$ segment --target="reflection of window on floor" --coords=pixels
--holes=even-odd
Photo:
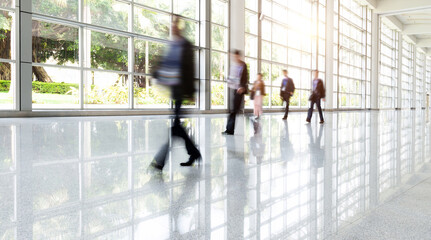
[[[367,149],[366,144],[369,144],[369,135],[365,132],[369,127],[365,118],[365,113],[353,113],[357,116],[353,118],[351,114],[346,114],[340,113],[338,116],[338,123],[337,142],[338,146],[337,157],[338,160],[336,173],[338,174],[337,185],[337,221],[339,226],[364,210],[368,199],[367,188],[366,184],[369,174],[366,170],[370,160],[366,156]]]
[[[379,191],[380,195],[397,184],[397,140],[397,130],[396,126],[397,118],[396,112],[391,111],[389,112],[381,112],[379,120],[379,152],[378,165],[379,173],[378,177]]]
[[[412,159],[413,155],[413,149],[412,136],[413,132],[412,125],[412,112],[410,111],[404,111],[402,112],[401,123],[401,134],[400,138],[401,142],[400,150],[401,172],[401,176],[404,176],[412,172],[413,168],[413,163]]]

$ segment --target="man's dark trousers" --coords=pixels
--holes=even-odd
[[[308,113],[307,120],[310,121],[312,117],[314,106],[315,103],[317,105],[318,113],[319,111],[320,121],[324,122],[322,121],[324,121],[322,110],[321,107],[321,100],[319,97],[319,99],[311,101],[310,105],[311,105],[308,111]]]
[[[231,90],[234,91],[233,97],[234,96],[233,106],[230,106],[230,112],[227,125],[226,128],[226,132],[229,133],[233,134],[235,129],[235,126],[236,116],[240,110],[242,103],[244,99],[244,95],[243,93],[241,94],[237,93],[237,90]]]

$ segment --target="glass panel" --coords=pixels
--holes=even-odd
[[[145,73],[150,74],[163,54],[165,47],[165,45],[161,43],[153,42],[142,40],[136,39],[134,43],[135,45],[135,62],[134,71],[138,73]]]
[[[280,88],[277,88],[273,87],[272,90],[271,99],[271,103],[273,107],[281,107],[283,106],[283,102],[280,96],[279,91],[280,93]]]
[[[258,40],[256,36],[246,34],[245,37],[245,55],[248,56],[253,57],[257,57],[258,46],[257,45]]]
[[[185,38],[189,40],[192,44],[197,45],[199,44],[199,32],[198,30],[199,24],[196,22],[188,20],[184,20],[184,28],[182,32]]]
[[[222,82],[211,81],[211,107],[214,109],[221,108],[225,108],[225,104],[226,88],[226,83]]]
[[[245,13],[245,32],[257,35],[258,33],[258,21],[257,14],[247,11]]]
[[[0,109],[12,109],[13,107],[13,98],[14,86],[13,88],[14,80],[12,83],[12,76],[14,72],[14,64],[0,62]]]
[[[228,15],[227,13],[228,11],[228,6],[226,2],[215,0],[213,0],[212,3],[212,9],[211,13],[212,22],[215,23],[226,26],[228,21],[227,19]]]
[[[134,13],[135,14],[134,21],[134,31],[137,33],[146,35],[152,37],[165,39],[169,39],[170,25],[170,16],[167,14],[157,12],[147,9],[135,6]]]
[[[135,0],[135,2],[143,4],[151,7],[156,8],[167,11],[170,11],[171,9],[171,0]]]
[[[108,72],[98,71],[84,71],[84,98],[85,108],[123,108],[128,106],[128,94],[129,90],[128,83],[128,75]]]
[[[38,108],[79,108],[79,97],[80,89],[79,85],[80,81],[80,71],[78,70],[58,67],[41,67],[33,66],[32,98],[33,102],[33,108],[37,109]],[[44,81],[38,80],[40,79],[44,79]]]
[[[134,102],[135,108],[170,108],[170,93],[168,89],[151,83],[151,77],[145,76],[134,76]]]
[[[7,59],[11,59],[13,51],[12,50],[12,33],[15,31],[12,31],[13,20],[14,14],[13,12],[4,11],[0,11],[0,50],[1,48],[0,54],[0,58]]]
[[[175,14],[178,14],[189,18],[196,19],[198,18],[197,10],[198,4],[198,0],[174,0],[173,4],[174,4],[173,8],[175,8],[173,10]]]
[[[33,62],[69,66],[79,66],[79,32],[78,28],[57,24],[38,21],[34,20],[32,24],[32,30]],[[35,75],[38,81],[47,82],[51,81],[48,75],[41,73],[39,74],[36,70]]]
[[[89,16],[85,18],[89,23],[93,24],[126,31],[128,30],[128,16],[130,5],[126,3],[110,0],[92,0],[88,1],[89,7]]]
[[[128,71],[128,38],[126,37],[111,34],[92,31],[91,34],[91,67],[94,68],[109,70]]]
[[[212,28],[212,38],[211,36],[212,42],[211,40],[212,48],[214,49],[222,51],[226,51],[227,49],[227,28],[219,26],[213,25]]]
[[[79,0],[61,0],[63,1],[55,0],[32,0],[32,8],[33,12],[38,13],[45,15],[51,16],[68,19],[77,21],[78,19]],[[108,1],[102,1],[106,4],[108,4]],[[98,0],[91,0],[96,1]]]
[[[216,80],[226,80],[226,71],[228,62],[227,55],[228,54],[213,51],[212,53],[211,51],[211,79]]]
[[[248,9],[252,10],[257,11],[257,6],[258,0],[249,0],[245,1],[245,7]]]

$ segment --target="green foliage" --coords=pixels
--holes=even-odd
[[[66,94],[70,95],[71,93],[71,88],[79,88],[78,84],[58,83],[53,83],[37,82],[33,81],[35,82],[32,82],[32,88],[34,92],[39,93],[61,94]]]
[[[10,85],[11,81],[5,80],[0,80],[0,92],[8,92],[10,88]]]
[[[224,106],[224,102],[225,88],[225,83],[220,83],[212,82],[211,91],[211,105],[214,106]]]

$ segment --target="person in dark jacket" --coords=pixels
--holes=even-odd
[[[233,63],[230,68],[230,72],[228,82],[229,90],[233,96],[233,103],[229,105],[230,112],[226,128],[226,130],[221,134],[226,135],[234,135],[235,125],[236,116],[240,110],[241,107],[244,100],[244,95],[248,93],[248,78],[249,78],[248,74],[247,65],[241,59],[241,52],[238,50],[233,50],[232,53]]]
[[[181,163],[181,166],[191,166],[196,160],[200,160],[201,156],[200,152],[196,147],[194,143],[187,134],[180,121],[180,116],[181,106],[184,99],[192,99],[195,93],[195,63],[192,45],[189,41],[182,36],[181,31],[178,25],[180,20],[178,16],[174,16],[172,24],[172,31],[173,39],[169,44],[169,49],[165,57],[169,57],[170,64],[178,65],[179,73],[179,82],[175,85],[171,86],[171,96],[174,102],[174,113],[175,115],[173,125],[171,132],[172,136],[179,137],[185,141],[187,152],[190,156],[189,160],[187,162]],[[169,140],[159,151],[154,158],[151,166],[157,169],[162,170],[165,164],[166,157],[169,150]]]
[[[282,100],[286,102],[285,114],[283,118],[283,120],[286,120],[288,116],[289,107],[290,103],[290,99],[293,95],[295,90],[295,86],[293,81],[292,78],[288,77],[288,72],[287,70],[283,70],[283,74],[284,76],[280,89],[280,96],[282,99]]]
[[[320,123],[323,124],[324,120],[322,111],[321,106],[321,99],[324,99],[326,95],[326,91],[322,80],[318,78],[319,73],[318,70],[314,70],[316,71],[313,71],[314,77],[312,84],[312,93],[309,99],[310,101],[310,107],[308,111],[308,115],[306,121],[310,124],[313,112],[314,104],[316,104],[319,112],[320,119]]]

